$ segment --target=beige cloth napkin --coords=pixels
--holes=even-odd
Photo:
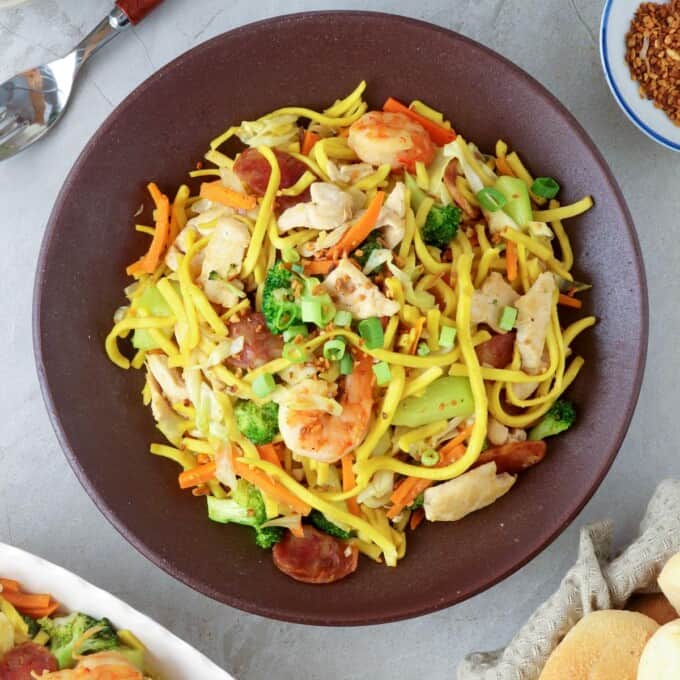
[[[657,592],[656,579],[665,562],[674,554],[680,551],[680,480],[671,479],[663,482],[657,487],[641,524],[639,537],[618,556],[612,559],[612,523],[606,520],[585,527],[581,530],[578,559],[566,575],[557,591],[538,608],[505,649],[469,654],[458,667],[458,680],[537,680],[549,655],[573,625],[585,615],[596,610],[623,607],[631,594],[637,591]]]

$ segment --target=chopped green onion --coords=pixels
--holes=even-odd
[[[335,315],[333,322],[335,326],[342,327],[350,327],[352,320],[352,315],[350,311],[344,310],[338,310]]]
[[[281,301],[276,312],[275,320],[274,322],[277,328],[282,329],[288,328],[295,320],[299,319],[299,308],[296,303],[288,301]]]
[[[301,311],[302,321],[306,323],[313,323],[321,328],[327,326],[334,318],[336,314],[336,309],[328,293],[320,295],[307,295],[302,297],[301,302]]]
[[[295,325],[290,327],[283,332],[283,339],[286,343],[294,340],[297,336],[306,337],[308,336],[308,330],[306,325],[301,324],[299,325]]]
[[[510,331],[514,327],[517,317],[519,311],[515,308],[510,306],[506,306],[502,309],[498,325],[502,330],[506,331]]]
[[[339,363],[340,373],[343,375],[350,375],[353,371],[353,358],[349,352],[345,352]]]
[[[373,371],[376,377],[377,383],[379,386],[383,386],[389,384],[392,379],[391,371],[389,366],[385,361],[380,361],[372,366]]]
[[[296,263],[300,261],[300,256],[297,250],[293,248],[284,248],[282,251],[282,258],[285,263]]]
[[[358,330],[360,335],[365,341],[366,347],[369,349],[373,349],[382,348],[384,341],[384,333],[380,319],[376,317],[372,317],[361,320],[358,325]]]
[[[418,356],[425,356],[429,355],[431,350],[427,344],[423,342],[421,342],[418,346],[416,352]]]
[[[308,322],[316,324],[318,326],[322,326],[322,308],[321,301],[316,298],[303,298],[301,301],[301,309],[302,321],[307,323]]]
[[[439,454],[436,450],[432,449],[428,449],[421,454],[421,463],[423,466],[430,467],[434,466],[438,463],[440,458]]]
[[[477,192],[476,197],[482,207],[490,212],[494,212],[502,208],[507,202],[506,197],[498,190],[492,187],[487,187]]]
[[[334,319],[336,315],[336,308],[329,294],[326,293],[318,297],[322,306],[321,326],[324,327],[331,323]]]
[[[284,345],[282,352],[282,357],[292,363],[301,363],[308,360],[309,356],[304,347],[293,342],[289,342]]]
[[[449,349],[453,347],[455,341],[457,330],[455,327],[449,326],[443,326],[441,329],[439,338],[438,342],[439,346],[445,348]]]
[[[339,338],[334,338],[325,342],[323,349],[323,356],[330,361],[340,361],[345,354],[346,349],[346,345],[343,339]]]
[[[557,195],[560,189],[560,185],[551,177],[539,177],[535,179],[530,188],[531,193],[542,198],[551,199]]]
[[[259,375],[253,380],[252,387],[254,393],[258,398],[263,398],[270,394],[275,389],[276,385],[273,376],[267,372]]]
[[[213,270],[209,273],[208,279],[212,281],[221,279],[217,271]]]
[[[291,271],[292,271],[298,274],[303,274],[304,270],[303,266],[299,264],[296,263],[291,266]]]

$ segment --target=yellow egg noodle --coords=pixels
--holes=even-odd
[[[211,520],[250,526],[260,547],[273,547],[276,566],[300,581],[330,582],[354,570],[358,552],[393,567],[406,554],[406,534],[423,520],[438,521],[448,503],[462,503],[453,480],[478,465],[495,465],[497,474],[517,474],[546,455],[546,438],[566,430],[575,420],[574,406],[563,397],[585,363],[572,347],[578,335],[595,324],[595,317],[578,315],[588,286],[575,280],[574,255],[566,222],[594,205],[590,195],[567,205],[558,202],[559,184],[551,177],[534,177],[515,150],[499,139],[491,156],[457,133],[443,114],[418,99],[405,106],[390,97],[381,111],[368,109],[365,82],[321,112],[293,105],[231,127],[212,141],[203,161],[178,189],[149,184],[154,218],[132,228],[151,242],[145,255],[127,269],[133,278],[104,346],[116,366],[145,370],[143,397],[166,441],[152,442],[150,452],[180,465],[179,485],[206,499]],[[290,563],[296,541],[328,540],[341,547],[345,571],[327,574],[316,564],[297,573]]]

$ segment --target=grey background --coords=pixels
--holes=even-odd
[[[536,606],[552,592],[575,555],[579,525],[601,517],[615,518],[618,542],[631,538],[656,482],[680,470],[675,443],[680,437],[677,331],[680,327],[680,307],[676,292],[680,203],[678,157],[647,139],[624,118],[607,89],[600,66],[596,37],[602,5],[601,0],[376,0],[348,1],[168,0],[159,11],[108,48],[87,69],[67,117],[48,138],[19,157],[0,164],[0,539],[41,555],[112,591],[189,641],[242,680],[268,678],[451,678],[463,653],[502,646]],[[332,8],[372,9],[407,14],[456,30],[501,52],[539,80],[569,108],[599,146],[620,183],[638,227],[648,273],[652,320],[648,364],[640,404],[624,446],[605,482],[574,524],[548,549],[518,573],[487,592],[456,607],[419,619],[381,626],[350,629],[325,629],[273,622],[217,604],[177,583],[136,553],[100,515],[67,466],[49,424],[39,392],[31,345],[31,297],[35,264],[44,227],[57,192],[80,150],[107,115],[130,91],[162,65],[202,41],[241,24],[286,12]],[[106,13],[109,0],[35,0],[18,9],[0,11],[0,79],[66,51]]]

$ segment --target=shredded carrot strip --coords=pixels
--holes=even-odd
[[[506,260],[507,276],[509,281],[512,282],[516,280],[518,272],[517,244],[509,240],[508,239],[506,247]]]
[[[392,519],[401,513],[404,508],[412,503],[418,495],[432,484],[432,480],[426,480],[415,477],[407,477],[390,497],[393,503],[392,507],[387,511],[386,516],[390,519]]]
[[[306,516],[312,510],[309,505],[301,501],[284,487],[271,479],[263,472],[249,467],[246,463],[236,461],[233,466],[236,474],[258,487],[263,492],[273,499],[289,506],[295,511]],[[207,482],[214,478],[217,465],[213,462],[184,471],[178,476],[180,488],[185,489]]]
[[[408,496],[417,478],[413,477],[408,477],[403,480],[390,496],[390,500],[395,504],[402,504],[404,499]]]
[[[181,472],[178,477],[180,489],[186,489],[209,481],[215,477],[216,465],[213,461],[212,462]]]
[[[426,317],[420,317],[416,322],[413,327],[415,332],[413,341],[409,349],[409,354],[415,354],[422,332],[426,319]]]
[[[355,478],[353,470],[353,455],[348,453],[341,459],[342,467],[342,482],[343,492],[351,491],[355,486]],[[346,500],[348,510],[355,516],[361,516],[361,511],[355,496]]]
[[[496,168],[501,175],[515,176],[512,170],[508,164],[505,157],[497,157],[495,160]]]
[[[310,152],[316,143],[320,138],[318,134],[308,130],[306,130],[304,136],[301,151],[302,155],[308,156]]]
[[[565,306],[570,307],[576,309],[581,309],[582,305],[582,300],[572,297],[568,295],[560,294],[558,300],[559,304]]]
[[[342,254],[350,251],[363,242],[373,229],[378,219],[385,197],[385,191],[377,191],[366,211],[352,227],[347,231],[338,244],[329,250],[330,259],[336,259]]]
[[[201,184],[200,193],[200,197],[237,209],[251,210],[256,207],[257,203],[256,197],[235,191],[222,185],[220,180],[213,182]]]
[[[413,503],[417,496],[431,486],[433,481],[416,477],[407,477],[392,494],[390,498],[393,504],[386,514],[388,518],[392,519],[401,513],[404,508]],[[464,455],[466,449],[462,442],[472,433],[472,425],[464,430],[439,450],[439,460],[436,467],[443,467],[458,459]]]
[[[272,480],[262,471],[249,467],[247,463],[236,461],[234,463],[234,471],[240,476],[253,484],[272,499],[289,506],[293,510],[303,515],[308,515],[312,507],[302,501],[280,484]]]
[[[2,596],[3,598],[18,609],[21,610],[28,608],[35,609],[45,608],[49,606],[51,598],[49,594],[29,594],[18,591],[20,592],[3,591]]]
[[[140,275],[144,273],[153,273],[157,267],[160,261],[168,241],[170,230],[170,206],[168,197],[160,192],[156,184],[152,182],[147,185],[148,190],[152,197],[156,206],[157,216],[155,224],[155,229],[153,238],[148,251],[142,258],[127,267],[126,272],[130,275]]]
[[[406,115],[423,126],[428,133],[433,142],[439,146],[442,146],[456,139],[456,134],[454,130],[444,127],[412,110],[394,98],[388,98],[383,106],[384,112],[398,113],[402,113]]]
[[[3,592],[18,592],[21,590],[19,582],[13,579],[0,578],[0,584],[2,587]]]
[[[280,468],[282,468],[280,457],[278,451],[277,446],[274,444],[268,443],[270,444],[259,445],[257,448],[261,458],[275,465]]]
[[[307,275],[311,276],[319,274],[326,274],[337,265],[337,260],[315,260],[304,264],[304,270]]]
[[[440,456],[448,456],[448,452],[453,449],[457,447],[465,441],[470,435],[472,431],[472,426],[468,426],[462,431],[458,435],[447,442],[442,447],[439,451]]]
[[[422,522],[425,516],[423,509],[420,508],[412,512],[409,522],[410,529],[415,530]]]
[[[19,607],[17,608],[21,613],[36,619],[50,616],[59,609],[60,603],[54,600],[51,600],[49,605],[45,607],[38,607],[34,608],[30,607]]]

